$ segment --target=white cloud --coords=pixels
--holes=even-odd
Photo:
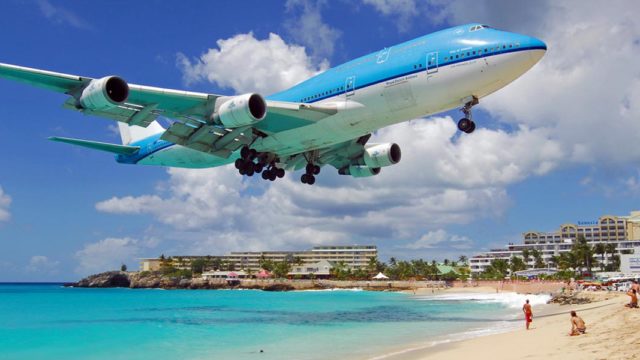
[[[198,58],[191,60],[184,54],[178,53],[177,64],[183,72],[184,80],[188,83],[192,83],[205,80],[220,86],[233,89],[238,93],[257,92],[268,94],[290,87],[326,69],[329,64],[325,61],[316,65],[307,54],[304,47],[285,43],[279,35],[270,33],[268,39],[260,40],[255,38],[253,33],[239,34],[227,39],[217,40],[217,48],[212,48]]]
[[[11,197],[3,191],[2,187],[0,185],[0,222],[4,221],[8,221],[10,219],[11,215],[9,211],[9,208],[12,201]]]
[[[41,276],[50,275],[56,275],[59,271],[58,267],[60,263],[59,261],[49,259],[47,256],[40,255],[36,255],[31,257],[29,263],[26,267],[27,272],[36,273]]]
[[[41,12],[46,18],[54,23],[59,24],[66,24],[79,29],[90,29],[91,27],[86,21],[71,11],[59,6],[55,6],[47,0],[38,0],[38,5]]]
[[[452,248],[462,250],[471,248],[473,242],[469,237],[450,234],[446,231],[442,229],[439,229],[435,231],[430,231],[422,236],[419,240],[415,241],[401,247],[413,250],[430,249],[439,248]]]
[[[405,32],[410,28],[412,19],[420,13],[417,1],[413,0],[362,0],[364,4],[373,6],[377,11],[386,16],[389,16],[394,18],[399,31]]]
[[[122,238],[107,238],[94,243],[86,244],[83,248],[75,253],[75,256],[78,261],[78,265],[76,272],[83,275],[101,272],[111,270],[118,270],[123,263],[129,263],[133,262],[143,249],[147,249],[155,247],[157,243],[156,239],[139,240],[127,237]]]
[[[380,130],[372,141],[398,142],[403,149],[403,160],[377,177],[361,179],[337,176],[332,168],[325,167],[314,188],[300,184],[296,174],[271,184],[257,179],[242,180],[233,167],[203,170],[170,169],[166,188],[136,197],[123,195],[95,204],[99,211],[127,214],[149,214],[165,225],[163,237],[179,238],[175,248],[185,252],[212,253],[242,249],[260,250],[334,243],[371,242],[388,245],[392,240],[400,244],[396,249],[428,249],[431,256],[446,253],[441,236],[462,249],[474,245],[469,238],[446,233],[446,227],[472,222],[487,217],[500,217],[511,204],[506,190],[510,185],[534,176],[542,176],[560,167],[587,164],[596,169],[637,167],[640,162],[640,148],[635,145],[639,131],[640,67],[635,58],[640,48],[640,24],[634,21],[632,11],[623,11],[638,5],[620,2],[599,10],[596,3],[559,4],[544,2],[519,6],[506,2],[419,2],[405,14],[413,17],[411,9],[438,8],[430,16],[437,21],[470,22],[475,15],[481,21],[540,37],[548,43],[549,50],[543,61],[513,84],[480,102],[482,108],[509,125],[510,131],[480,127],[471,135],[457,135],[455,121],[448,117],[436,117],[408,122]],[[303,47],[287,44],[274,33],[264,40],[256,40],[252,34],[242,34],[223,40],[192,64],[183,55],[180,59],[187,81],[207,80],[240,91],[281,89],[317,72]],[[370,1],[381,13],[396,17],[401,9],[394,2]],[[639,182],[635,170],[633,175],[621,178],[620,183],[634,190]],[[505,16],[510,10],[517,14],[532,10],[531,17]]]
[[[315,58],[329,57],[333,54],[337,42],[341,35],[340,31],[330,26],[323,21],[321,13],[321,9],[325,4],[325,2],[313,2],[309,0],[288,0],[286,6],[288,15],[293,16],[285,25],[291,37],[297,42],[309,48]]]
[[[546,140],[545,133],[522,128],[511,134],[500,131],[480,130],[469,136],[457,136],[455,121],[447,117],[412,121],[381,130],[373,141],[396,141],[403,147],[403,160],[392,168],[385,168],[378,177],[359,179],[338,176],[333,168],[325,167],[314,188],[299,183],[299,174],[290,175],[272,184],[257,179],[243,180],[232,166],[202,170],[168,169],[169,181],[161,192],[134,197],[130,196],[116,197],[98,203],[95,208],[104,212],[128,214],[151,214],[173,232],[169,237],[182,239],[177,251],[194,251],[202,254],[243,249],[259,250],[327,244],[359,242],[411,241],[434,229],[454,224],[465,224],[486,217],[500,217],[509,204],[505,187],[530,176],[542,175],[554,168],[558,160],[555,144]],[[531,152],[531,146],[539,146],[543,151]]]

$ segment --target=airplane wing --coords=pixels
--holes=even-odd
[[[169,118],[175,121],[161,137],[165,140],[218,156],[226,157],[243,145],[250,144],[258,134],[263,136],[307,125],[338,112],[337,108],[279,101],[267,101],[267,114],[264,119],[251,126],[228,128],[212,123],[211,116],[221,104],[232,97],[213,94],[167,89],[126,83],[117,77],[108,77],[97,79],[0,63],[0,78],[5,78],[69,95],[69,99],[64,104],[65,108],[126,123],[130,125],[147,126],[159,116]],[[112,106],[81,106],[80,100],[85,90],[93,84],[100,81],[107,81],[111,78],[115,78],[128,86],[128,97],[123,101]]]

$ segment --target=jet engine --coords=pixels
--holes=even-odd
[[[84,88],[79,99],[79,103],[83,108],[93,110],[103,110],[115,107],[123,103],[127,100],[129,93],[129,85],[122,79],[115,76],[109,76],[99,79],[91,80],[87,87]]]
[[[267,106],[265,100],[261,95],[253,93],[241,95],[232,98],[221,105],[217,113],[220,122],[227,128],[235,128],[245,126],[252,125],[264,119],[266,115]]]
[[[339,175],[350,175],[353,177],[368,177],[378,175],[381,171],[380,167],[371,168],[365,165],[353,165],[346,167],[339,170]]]
[[[396,164],[401,160],[401,151],[399,146],[394,143],[385,143],[383,144],[376,144],[366,145],[364,151],[362,160],[365,165],[370,168],[375,168],[384,167]]]

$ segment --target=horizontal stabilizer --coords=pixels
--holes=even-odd
[[[133,154],[141,148],[138,146],[131,146],[115,144],[84,140],[68,138],[60,137],[50,137],[49,140],[71,144],[102,151],[123,155],[129,155]]]

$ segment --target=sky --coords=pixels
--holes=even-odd
[[[136,270],[139,258],[166,255],[217,255],[231,251],[301,250],[322,244],[376,244],[382,261],[395,258],[454,259],[521,240],[522,231],[555,231],[562,223],[595,220],[603,214],[623,215],[640,208],[640,19],[640,2],[463,0],[261,1],[7,1],[0,3],[0,62],[94,77],[119,75],[131,83],[220,94],[255,92],[268,95],[346,61],[443,28],[474,22],[537,37],[548,43],[548,50],[541,62],[515,82],[484,99],[473,109],[478,128],[471,136],[456,132],[459,111],[436,114],[379,130],[372,141],[399,143],[403,152],[403,161],[374,178],[359,179],[341,176],[326,167],[313,187],[301,184],[297,173],[272,183],[256,178],[241,178],[232,166],[205,170],[172,169],[117,164],[111,155],[47,141],[47,136],[63,136],[119,143],[114,122],[62,109],[66,96],[0,79],[0,207],[0,281],[72,281],[92,273],[119,268],[123,263]]]

